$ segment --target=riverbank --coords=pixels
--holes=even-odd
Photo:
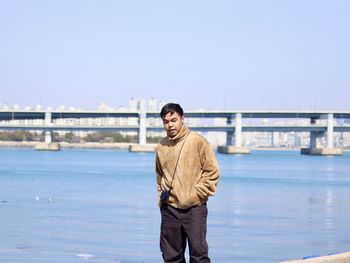
[[[70,148],[93,149],[129,149],[129,145],[139,145],[136,143],[104,143],[90,142],[78,143],[60,142],[60,148]],[[34,148],[39,142],[26,142],[20,141],[22,142],[6,141],[0,141],[0,148]],[[294,148],[262,147],[252,147],[251,150],[258,151],[300,151],[300,148]],[[343,151],[349,151],[350,149],[343,149]],[[148,144],[156,146],[158,144]],[[215,149],[217,148],[213,147]]]
[[[133,143],[97,143],[93,142],[79,143],[75,143],[61,142],[59,143],[61,148],[72,148],[93,149],[128,149],[130,145],[133,145]],[[1,142],[0,143],[0,148],[33,148],[40,142],[17,142],[7,141],[3,141]]]

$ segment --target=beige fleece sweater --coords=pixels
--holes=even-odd
[[[184,124],[179,133],[173,138],[164,138],[157,147],[156,152],[157,189],[160,196],[161,191],[168,191],[171,187],[171,193],[168,204],[176,208],[186,209],[204,203],[208,200],[208,196],[214,196],[219,179],[219,169],[215,155],[209,144],[204,137],[195,132],[191,132]],[[172,186],[171,185],[177,159],[179,155],[181,146],[185,142],[179,160]],[[187,140],[184,139],[188,136]]]

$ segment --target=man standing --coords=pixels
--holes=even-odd
[[[184,125],[184,121],[183,110],[179,104],[171,103],[167,103],[162,109],[160,113],[167,136],[162,139],[156,150],[156,160],[157,188],[159,196],[159,202],[161,213],[161,222],[160,245],[164,262],[169,263],[185,263],[185,257],[186,241],[189,245],[190,263],[209,263],[208,248],[206,239],[207,225],[207,214],[208,212],[206,203],[209,197],[215,194],[217,184],[219,180],[219,168],[214,154],[209,144],[204,137],[199,134],[192,131]]]

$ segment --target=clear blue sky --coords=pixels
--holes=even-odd
[[[0,106],[16,104],[34,106],[38,104],[55,107],[62,105],[93,109],[103,102],[113,107],[126,106],[131,97],[149,99],[153,97],[166,101],[175,101],[181,103],[185,109],[279,110],[325,109],[350,110],[350,0],[308,0],[204,1],[161,0],[157,1],[111,0],[92,1],[78,0],[36,1],[0,0]]]

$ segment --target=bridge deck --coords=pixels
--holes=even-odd
[[[243,118],[292,118],[301,119],[305,118],[310,119],[318,119],[330,113],[333,114],[333,118],[350,119],[350,111],[190,111],[185,113],[185,117],[190,118],[234,118],[236,113],[241,113]],[[88,118],[129,117],[133,117],[138,118],[141,112],[137,111],[55,111],[50,111],[52,119],[79,118]],[[0,120],[12,120],[35,119],[45,119],[45,113],[48,112],[44,110],[36,111],[14,110],[2,110],[0,112]],[[143,112],[147,118],[158,118],[160,117],[158,112],[153,112],[147,111]]]

